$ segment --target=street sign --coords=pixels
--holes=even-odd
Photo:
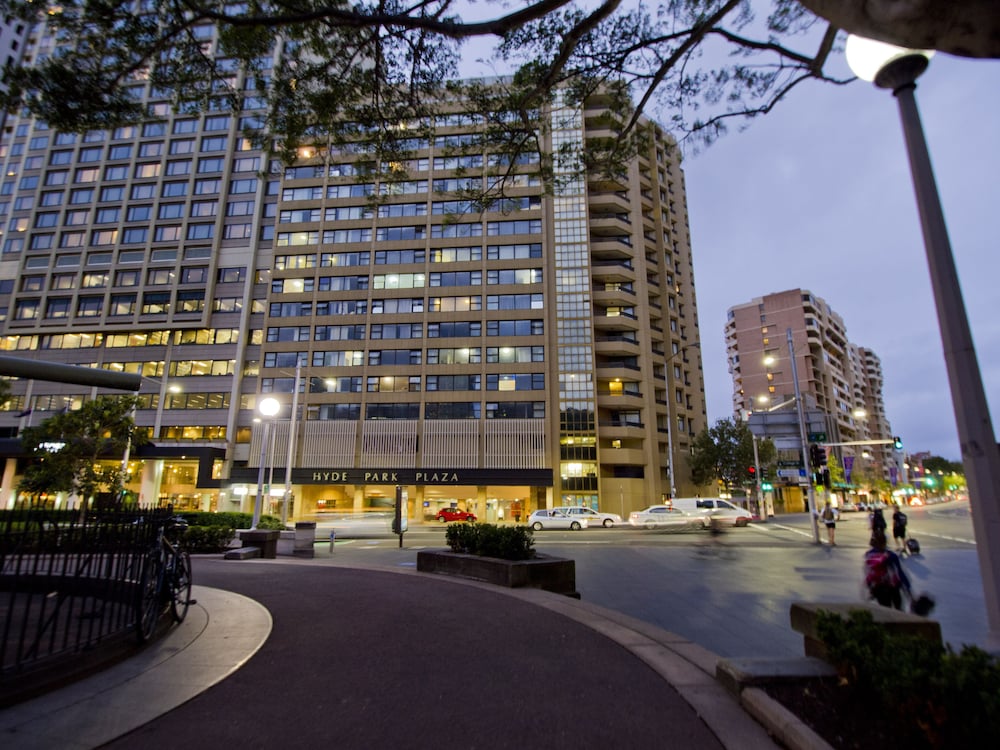
[[[778,476],[782,478],[798,478],[805,477],[805,469],[778,469],[777,472]]]
[[[827,442],[827,432],[812,432],[808,434],[808,442],[813,443],[823,443]]]

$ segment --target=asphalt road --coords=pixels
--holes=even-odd
[[[862,598],[861,563],[870,536],[866,514],[845,514],[837,529],[837,547],[814,544],[810,519],[805,515],[788,516],[715,535],[702,532],[664,532],[635,529],[592,529],[576,532],[536,532],[537,551],[576,560],[577,586],[583,599],[658,625],[724,656],[801,656],[801,637],[788,627],[789,606],[796,600],[858,601]],[[922,554],[903,561],[915,591],[930,593],[938,603],[932,616],[941,622],[944,639],[957,648],[966,643],[988,646],[982,586],[967,503],[952,503],[908,510],[911,535],[921,538]],[[405,535],[402,550],[396,538],[339,540],[331,558],[328,544],[317,545],[317,564],[415,567],[417,549],[444,547],[443,530],[415,527]]]

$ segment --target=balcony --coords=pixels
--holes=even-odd
[[[610,287],[603,285],[596,285],[592,290],[592,297],[594,302],[599,308],[618,307],[634,307],[637,301],[634,290],[623,287],[616,288],[613,286]]]
[[[635,274],[634,269],[630,260],[623,261],[596,261],[591,263],[591,274],[594,281],[604,283],[626,283],[635,281]]]
[[[626,212],[612,212],[591,210],[589,226],[592,236],[617,237],[631,231],[630,215]]]
[[[631,260],[635,255],[635,250],[627,237],[618,236],[613,238],[609,237],[591,236],[590,241],[591,256],[597,260],[612,261],[616,260],[620,261]]]
[[[633,335],[621,334],[613,335],[609,335],[595,336],[595,350],[599,357],[637,357],[640,350],[639,344]]]
[[[593,319],[595,331],[607,332],[611,331],[616,332],[637,332],[640,326],[638,320],[634,315],[622,313],[614,314],[602,314],[601,311],[595,311]]]
[[[592,191],[588,193],[588,205],[592,215],[599,213],[606,213],[608,212],[629,214],[630,209],[630,205],[627,192],[623,191]]]

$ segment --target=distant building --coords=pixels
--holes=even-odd
[[[871,349],[850,343],[842,318],[824,300],[807,290],[794,289],[760,297],[729,309],[725,329],[729,367],[733,383],[733,407],[736,414],[772,409],[783,403],[792,409],[795,390],[789,356],[787,330],[791,330],[800,390],[804,400],[827,415],[827,442],[892,441],[891,429],[885,411],[883,396],[883,378],[880,360]],[[841,461],[845,456],[854,458],[852,471],[862,471],[863,463],[872,465],[879,476],[890,479],[890,466],[896,466],[890,444],[838,446],[836,452]]]
[[[44,123],[12,115],[0,139],[1,167],[0,352],[142,374],[138,419],[153,441],[135,455],[131,488],[146,502],[173,503],[176,507],[233,510],[252,507],[263,447],[268,482],[281,497],[291,450],[292,518],[380,507],[405,487],[415,520],[452,505],[474,511],[483,521],[550,505],[579,504],[627,514],[667,495],[671,463],[679,493],[693,494],[686,458],[706,419],[694,278],[680,153],[666,131],[651,121],[648,147],[620,178],[593,177],[569,182],[547,195],[530,160],[518,167],[513,204],[481,214],[464,207],[457,191],[490,170],[488,154],[456,159],[447,142],[475,127],[475,121],[455,115],[436,124],[440,137],[417,143],[407,179],[376,205],[368,199],[378,188],[359,176],[357,153],[325,154],[288,167],[268,163],[241,134],[245,113],[176,114],[141,82],[135,90],[158,118],[143,125],[78,136],[50,131]],[[87,388],[19,380],[1,423],[14,436],[18,428],[95,395]],[[597,96],[579,110],[553,108],[549,145],[607,135],[606,104]],[[267,446],[256,407],[270,394],[282,404]],[[8,454],[0,504],[15,496],[17,456]],[[53,42],[41,31],[28,41],[32,51]],[[213,29],[198,27],[210,47]],[[272,490],[264,510],[277,508]]]

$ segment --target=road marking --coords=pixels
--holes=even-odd
[[[813,534],[793,527],[789,527],[779,523],[769,522],[767,527],[759,526],[751,523],[747,528],[762,532],[766,529],[776,528],[792,532],[803,536],[809,538],[813,537]]]

